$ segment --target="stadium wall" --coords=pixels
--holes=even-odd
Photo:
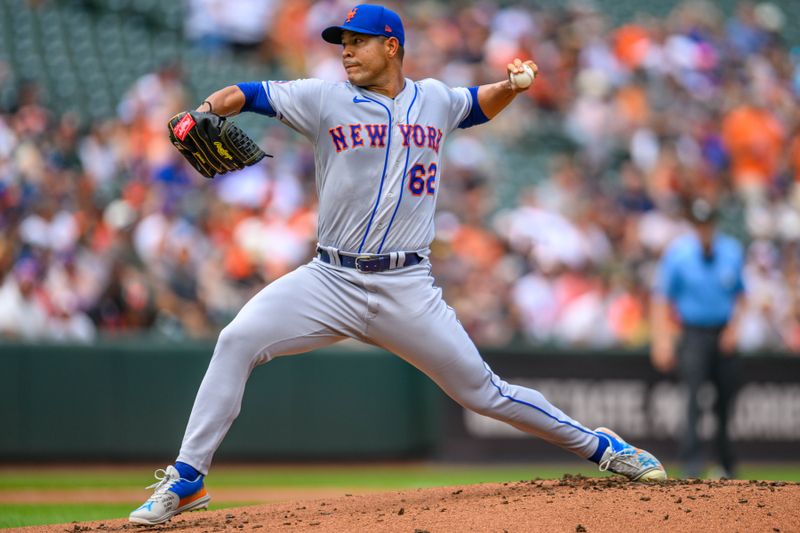
[[[0,460],[130,460],[150,458],[172,458],[177,452],[194,397],[208,363],[213,346],[202,344],[158,345],[132,341],[89,346],[0,345]],[[434,421],[427,392],[431,387],[426,378],[411,366],[386,352],[332,350],[276,360],[255,369],[246,389],[242,411],[216,457],[242,460],[272,458],[290,459],[391,458],[425,455],[433,448],[432,426]]]
[[[514,460],[570,460],[573,456],[543,442],[528,438],[508,426],[465,411],[442,394],[429,379],[400,359],[380,350],[348,344],[310,354],[277,359],[256,369],[247,385],[241,414],[216,456],[224,460],[304,460],[434,458],[455,461]],[[86,346],[0,344],[0,457],[1,461],[171,459],[176,454],[193,401],[213,348],[207,343],[165,344],[133,339]],[[507,381],[535,387],[570,415],[588,425],[609,425],[637,444],[651,449],[667,460],[677,458],[683,418],[683,395],[679,384],[654,372],[641,352],[588,353],[573,351],[536,351],[529,349],[484,351],[493,369]],[[734,411],[732,430],[742,459],[796,460],[800,436],[800,358],[782,355],[741,357],[743,383]],[[714,428],[711,413],[714,397],[711,389],[703,397],[704,414],[700,431],[709,441]]]

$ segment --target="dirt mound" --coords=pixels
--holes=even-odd
[[[635,532],[661,530],[694,532],[699,531],[800,531],[800,483],[753,481],[669,481],[657,484],[630,483],[615,477],[597,479],[566,475],[562,480],[538,480],[509,483],[420,489],[397,492],[347,496],[179,515],[167,524],[151,527],[133,526],[122,520],[23,528],[30,532],[70,533],[123,531],[129,533],[170,531],[211,533],[225,531],[275,531],[352,532],[357,531],[422,533],[477,531],[504,532],[556,531],[571,532],[596,531]]]

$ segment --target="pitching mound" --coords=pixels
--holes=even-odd
[[[128,533],[154,531],[204,532],[237,531],[308,531],[319,532],[396,531],[409,533],[483,531],[499,532],[562,531],[627,531],[634,532],[664,530],[693,532],[700,531],[800,531],[800,483],[750,481],[669,481],[654,485],[629,483],[617,477],[597,479],[566,475],[562,480],[539,480],[510,483],[422,489],[397,492],[300,501],[209,512],[198,512],[180,515],[167,524],[151,527],[133,526],[122,520],[24,528],[31,532],[124,531]]]

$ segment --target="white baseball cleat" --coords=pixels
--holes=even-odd
[[[608,471],[625,476],[632,481],[661,481],[667,479],[666,471],[656,457],[647,451],[630,445],[614,432],[607,428],[601,427],[594,431],[608,439],[610,444],[604,453],[599,463],[600,471]]]
[[[147,489],[155,488],[154,493],[139,507],[129,514],[129,521],[136,524],[153,525],[159,524],[167,521],[179,513],[208,507],[211,498],[204,488],[204,476],[199,473],[195,480],[189,480],[181,478],[179,472],[171,465],[164,470],[159,468],[154,474],[157,482],[147,487]]]

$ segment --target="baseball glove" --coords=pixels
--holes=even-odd
[[[212,113],[192,111],[177,113],[168,123],[171,141],[185,158],[190,162],[195,169],[207,178],[212,178],[219,174],[241,169],[256,163],[265,157],[273,157],[260,149],[253,140],[232,122],[223,117]]]

